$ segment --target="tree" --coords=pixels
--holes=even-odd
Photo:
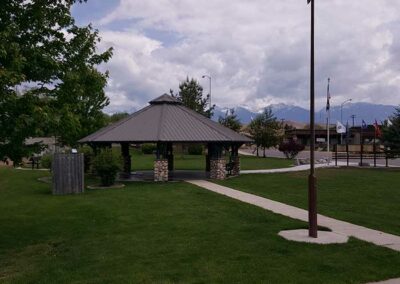
[[[290,138],[285,141],[282,141],[279,145],[279,151],[283,152],[285,155],[287,159],[293,159],[297,156],[299,152],[303,151],[305,148],[304,144],[298,143],[294,138]]]
[[[110,116],[105,114],[106,120],[108,125],[109,124],[114,123],[119,121],[129,116],[129,113],[125,112],[119,112],[115,113]]]
[[[224,125],[224,126],[229,128],[237,132],[239,132],[242,126],[239,119],[238,119],[234,109],[233,108],[228,110],[227,110],[225,114],[225,117],[221,117],[221,115],[218,120],[220,124]]]
[[[383,127],[383,139],[386,150],[388,155],[393,157],[400,154],[400,108],[397,108],[395,112],[391,118],[390,117],[391,125],[387,123],[386,122],[386,126]]]
[[[265,152],[266,149],[272,147],[277,146],[282,137],[282,128],[281,124],[277,119],[272,112],[271,108],[266,108],[263,113],[256,116],[256,118],[252,120],[249,126],[250,130],[250,134],[252,135],[257,147],[257,157],[258,155],[258,148],[261,147],[263,148],[263,157],[266,157]]]
[[[203,99],[203,88],[194,78],[190,79],[187,77],[185,81],[180,83],[179,88],[179,92],[176,94],[174,94],[173,90],[170,90],[170,94],[178,99],[187,107],[203,115],[208,117],[212,117],[215,106],[214,104],[210,109],[208,103],[211,97],[208,95]]]
[[[97,30],[93,30],[91,26],[80,27],[76,26],[70,12],[71,6],[77,2],[85,2],[81,0],[34,0],[30,1],[14,0],[3,2],[0,11],[0,113],[1,136],[0,141],[0,155],[13,156],[18,160],[17,156],[26,152],[24,144],[26,137],[42,134],[57,136],[63,144],[75,145],[77,140],[102,126],[104,122],[101,110],[110,102],[103,91],[108,77],[108,72],[102,73],[95,68],[100,64],[108,61],[112,54],[112,48],[97,54],[96,45],[100,40]],[[18,138],[8,129],[18,129]]]

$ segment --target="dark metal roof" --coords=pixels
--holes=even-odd
[[[78,142],[84,143],[119,142],[219,142],[233,142],[244,143],[253,142],[249,138],[234,131],[182,105],[177,99],[166,94],[156,99],[151,101],[150,105],[137,112],[82,139]]]
[[[164,94],[159,97],[149,102],[151,104],[161,104],[165,103],[174,104],[181,104],[183,103],[179,100],[167,94]]]

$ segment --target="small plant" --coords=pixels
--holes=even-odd
[[[291,138],[286,141],[281,142],[279,146],[279,151],[283,152],[285,155],[287,159],[294,159],[299,153],[305,149],[305,146],[302,144],[297,142],[295,139]]]
[[[46,154],[41,157],[41,166],[42,168],[51,169],[52,165],[53,156],[50,154]]]
[[[141,147],[143,155],[144,154],[153,154],[156,149],[157,148],[155,144],[143,144]]]
[[[117,173],[121,170],[121,157],[113,154],[111,149],[103,149],[93,160],[93,168],[96,174],[100,177],[102,186],[109,186],[114,185]]]
[[[203,152],[203,146],[201,145],[190,145],[188,148],[188,154],[191,155],[201,155]]]

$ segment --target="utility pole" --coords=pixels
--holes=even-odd
[[[356,115],[352,114],[354,115],[351,115],[352,121],[352,127],[356,126],[355,125],[355,119]]]

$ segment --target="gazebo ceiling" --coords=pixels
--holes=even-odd
[[[244,143],[253,142],[249,138],[234,131],[182,105],[180,101],[169,95],[165,94],[151,101],[150,105],[115,123],[103,128],[96,132],[80,140],[79,143],[107,143],[130,142],[134,143],[157,142],[217,142]]]

